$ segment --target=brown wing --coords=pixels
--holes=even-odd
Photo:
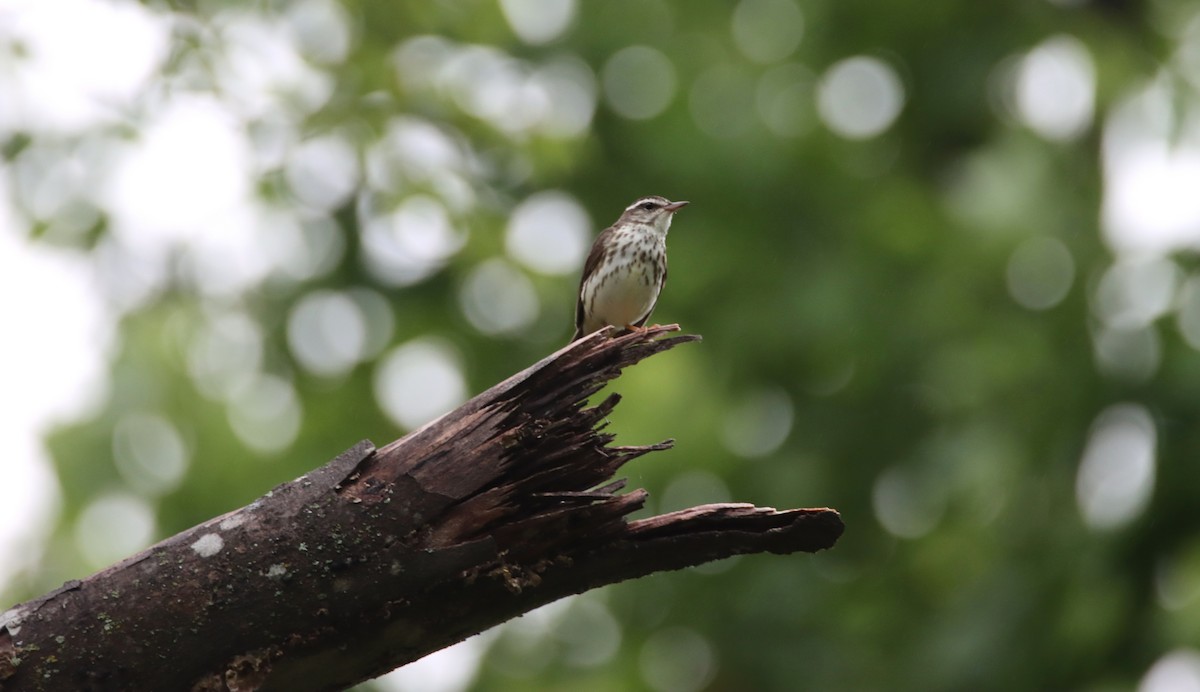
[[[603,249],[608,243],[608,239],[614,232],[614,226],[610,226],[602,231],[597,237],[586,259],[577,292],[577,302],[575,314],[575,334],[570,341],[574,341],[582,338],[583,325],[584,321],[582,294],[583,286],[587,279],[594,273],[603,255]]]

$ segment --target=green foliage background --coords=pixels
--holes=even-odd
[[[294,304],[314,289],[368,288],[385,297],[394,324],[390,344],[433,335],[458,354],[470,394],[480,391],[560,346],[569,335],[576,275],[527,274],[541,305],[536,321],[514,334],[486,336],[465,317],[457,297],[473,268],[505,252],[504,233],[512,207],[529,195],[550,188],[574,195],[600,230],[634,197],[650,193],[691,200],[669,236],[671,277],[654,318],[705,337],[629,371],[614,387],[626,397],[611,419],[622,443],[678,438],[676,449],[637,461],[626,470],[633,484],[649,488],[655,511],[683,501],[737,500],[781,507],[832,506],[842,512],[848,531],[833,551],[817,556],[759,556],[625,584],[583,597],[540,634],[514,625],[492,639],[472,689],[893,690],[1130,689],[1167,653],[1200,645],[1200,512],[1196,511],[1200,359],[1180,334],[1174,306],[1148,323],[1160,355],[1150,372],[1132,376],[1097,366],[1095,290],[1119,256],[1102,240],[1102,129],[1116,102],[1153,78],[1174,84],[1180,118],[1196,107],[1196,90],[1175,73],[1187,22],[1200,8],[1184,0],[989,3],[934,0],[918,3],[798,0],[805,24],[799,46],[780,61],[812,76],[796,136],[777,136],[757,114],[755,89],[770,68],[741,54],[729,28],[735,2],[581,1],[568,30],[546,44],[524,44],[494,2],[355,0],[341,5],[351,41],[345,55],[312,64],[334,80],[329,99],[293,115],[304,138],[339,132],[363,152],[402,114],[434,124],[486,163],[462,174],[476,202],[452,218],[466,242],[439,270],[412,286],[388,286],[363,269],[356,192],[331,213],[345,248],[329,271],[298,280],[272,276],[237,296],[215,298],[182,274],[123,319],[110,396],[99,415],[55,432],[51,445],[64,497],[60,525],[39,569],[5,593],[14,602],[91,571],[70,539],[81,510],[100,493],[125,485],[111,458],[114,426],[130,412],[154,411],[181,429],[191,463],[179,488],[152,500],[161,537],[241,505],[366,437],[382,444],[406,432],[381,412],[372,387],[376,357],[332,379],[306,372],[289,349],[286,320]],[[396,47],[421,34],[443,37],[451,46],[486,45],[532,69],[556,59],[579,60],[599,76],[611,55],[630,45],[651,46],[670,59],[678,88],[663,113],[644,121],[623,118],[606,104],[602,84],[590,125],[574,135],[512,130],[468,112],[445,91],[396,77]],[[213,312],[233,308],[251,317],[265,334],[260,368],[292,383],[303,411],[301,430],[286,450],[262,456],[238,441],[223,402],[202,395],[187,367],[187,350]],[[1085,522],[1077,498],[1077,476],[1091,428],[1103,410],[1121,403],[1138,404],[1151,415],[1157,442],[1150,502],[1129,521],[1105,530]],[[1074,139],[1048,140],[1022,123],[1005,96],[1005,66],[1051,37],[1077,38],[1095,62],[1095,123]],[[897,120],[879,136],[847,140],[824,126],[815,106],[822,73],[855,54],[880,58],[898,73],[906,98]],[[1070,251],[1075,277],[1063,300],[1041,311],[1023,307],[1012,296],[1005,278],[1014,250],[1032,238],[1054,238]],[[191,40],[176,34],[157,88],[200,88],[175,79],[198,53],[220,50],[221,19],[242,11],[279,23],[292,5],[197,2],[154,11],[193,18],[199,28]],[[726,445],[733,427],[756,431],[764,400],[791,422],[785,441],[760,458],[741,458]],[[713,69],[725,69],[727,129],[714,136],[697,124],[688,91]],[[285,207],[293,203],[279,170],[259,180],[260,193]],[[108,231],[103,217],[84,237],[41,241],[95,248]],[[386,191],[389,203],[439,190],[410,181]],[[914,528],[907,537],[889,531],[879,512],[899,512]],[[39,140],[15,132],[5,147],[11,161]],[[1183,279],[1195,266],[1190,252],[1170,256]],[[137,116],[122,125],[138,137]]]

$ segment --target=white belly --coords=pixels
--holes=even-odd
[[[589,319],[584,331],[590,332],[607,325],[622,327],[636,323],[651,310],[657,297],[658,285],[648,285],[641,272],[632,272],[626,267],[611,274],[603,280],[599,277],[594,299],[588,314]]]

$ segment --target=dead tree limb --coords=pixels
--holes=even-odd
[[[677,327],[659,327],[610,339],[601,333],[572,344],[413,433],[379,449],[363,441],[318,470],[276,488],[248,506],[196,526],[96,574],[0,614],[0,690],[334,690],[374,677],[551,601],[603,585],[743,553],[813,551],[831,547],[844,529],[838,513],[829,509],[776,510],[744,504],[708,505],[632,522],[624,518],[644,503],[644,489],[621,494],[625,482],[610,479],[625,462],[672,444],[615,447],[602,422],[620,398],[614,393],[590,408],[585,401],[626,366],[698,336],[659,337]]]

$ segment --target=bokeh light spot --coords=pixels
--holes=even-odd
[[[945,204],[949,212],[960,222],[972,229],[994,233],[1011,233],[1018,229],[1023,233],[1029,228],[1029,210],[1034,208],[1043,187],[1040,181],[1045,178],[1044,160],[1035,148],[1004,146],[981,149],[962,157],[950,165],[945,176]]]
[[[491,637],[486,632],[449,647],[439,650],[376,679],[371,682],[388,692],[465,692],[478,674],[482,660],[489,647]]]
[[[803,15],[794,0],[742,0],[734,10],[731,23],[732,33],[736,44],[743,54],[755,62],[767,64],[782,60],[794,52],[801,40],[804,27]]]
[[[677,84],[675,70],[670,60],[659,50],[646,46],[629,46],[617,52],[606,61],[602,73],[602,81],[607,102],[614,111],[623,117],[635,120],[645,120],[659,115],[671,102],[675,94]]]
[[[1193,349],[1200,350],[1200,277],[1192,277],[1185,282],[1179,292],[1179,301],[1177,319],[1178,328],[1184,339]]]
[[[107,362],[115,343],[116,329],[85,255],[76,252],[29,243],[6,231],[0,231],[0,290],[6,298],[0,301],[0,324],[10,325],[0,360],[0,405],[4,406],[3,421],[14,429],[36,429],[39,434],[51,424],[90,414],[103,404],[110,386]],[[0,201],[0,227],[6,222]],[[5,183],[0,172],[0,190]]]
[[[258,118],[270,122],[282,114],[313,111],[325,104],[333,92],[336,83],[331,75],[321,70],[300,52],[310,48],[310,37],[299,31],[295,23],[290,24],[256,11],[231,8],[220,17],[220,48],[213,52],[216,83],[214,91],[240,116],[247,119]],[[321,27],[329,33],[328,39],[332,47],[338,42],[339,26]]]
[[[486,334],[492,335],[517,333],[526,328],[536,320],[539,312],[539,300],[531,281],[525,274],[502,259],[493,258],[481,264],[470,272],[465,281],[460,294],[460,300],[464,313],[473,326]]]
[[[182,481],[190,460],[190,452],[178,430],[168,419],[156,414],[137,413],[124,416],[114,429],[112,445],[115,464],[123,480],[132,488],[145,495],[159,495],[174,490]]]
[[[500,0],[500,7],[513,32],[524,42],[535,45],[545,44],[559,37],[570,24],[576,14],[577,8],[575,0]]]
[[[1175,59],[1182,74],[1194,88],[1200,89],[1200,12],[1193,13],[1180,33]]]
[[[1156,329],[1151,326],[1143,328],[1118,328],[1101,326],[1093,333],[1093,344],[1098,370],[1105,375],[1131,383],[1143,383],[1153,376],[1161,364],[1162,352],[1161,340]]]
[[[296,281],[312,279],[327,274],[337,266],[344,254],[346,243],[344,236],[333,220],[325,215],[295,217],[284,210],[275,215],[265,210],[264,220],[268,226],[277,229],[273,244],[278,254],[278,268],[281,274]]]
[[[1119,404],[1104,410],[1094,422],[1080,463],[1076,480],[1077,501],[1085,522],[1094,529],[1109,530],[1126,525],[1140,514],[1149,502],[1154,485],[1156,456],[1156,431],[1153,421],[1144,407],[1136,404]]]
[[[1182,96],[1174,91],[1165,80],[1158,80],[1125,99],[1112,108],[1104,129],[1103,144],[1104,184],[1102,215],[1105,239],[1119,252],[1132,255],[1163,254],[1177,248],[1193,248],[1200,244],[1200,179],[1200,113],[1193,109],[1178,109]]]
[[[341,5],[333,0],[301,0],[288,6],[284,16],[287,21],[300,52],[310,59],[320,63],[339,63],[345,60],[351,45],[351,20],[346,11]]]
[[[288,448],[295,440],[299,433],[302,421],[301,401],[291,383],[281,377],[268,374],[260,374],[241,383],[232,393],[227,412],[230,425],[241,442],[250,449],[262,455],[276,454]]]
[[[730,502],[732,495],[726,482],[711,472],[700,470],[692,470],[680,474],[673,478],[663,491],[658,510],[665,513],[689,508],[705,504]]]
[[[494,665],[507,674],[518,676],[527,676],[544,669],[558,658],[562,647],[557,645],[554,635],[577,601],[593,598],[585,594],[572,596],[544,605],[526,613],[522,617],[505,622],[492,632],[502,633],[497,650],[490,658],[489,664]]]
[[[702,636],[692,629],[681,627],[671,627],[656,632],[643,644],[639,658],[639,666],[642,677],[648,688],[656,692],[695,692],[704,688],[716,673],[716,658],[711,644]]]
[[[1200,692],[1200,652],[1191,648],[1180,648],[1169,652],[1160,657],[1143,676],[1138,685],[1137,692]]]
[[[902,109],[905,99],[904,88],[895,70],[880,59],[867,56],[857,56],[840,61],[830,67],[822,77],[818,90],[818,110],[827,127],[835,133],[849,139],[867,139],[878,135],[890,127]]]
[[[233,208],[243,203],[250,190],[249,148],[245,133],[227,105],[214,97],[194,95],[176,97],[142,130],[143,134],[116,163],[105,200],[114,217],[114,230],[129,243],[162,243],[185,239],[205,231],[218,232],[218,224]]]
[[[1010,256],[1006,269],[1007,286],[1010,294],[1017,303],[1031,310],[1045,310],[1058,304],[1066,297],[1074,278],[1074,262],[1070,252],[1062,242],[1054,238],[1036,237],[1022,242]]]
[[[97,180],[93,166],[96,162],[86,160],[66,146],[56,143],[33,144],[21,152],[10,165],[17,198],[25,211],[36,219],[48,221],[59,215],[81,215],[85,224],[88,216],[80,207],[91,205],[86,200]],[[95,211],[89,216],[95,217]]]
[[[362,360],[374,358],[382,352],[391,342],[395,327],[395,317],[391,304],[385,296],[371,289],[357,287],[349,290],[348,295],[354,301],[365,320],[366,334],[361,355]]]
[[[307,140],[299,145],[288,160],[285,170],[285,177],[292,191],[301,202],[311,208],[326,211],[332,210],[343,204],[357,185],[359,172],[357,155],[351,143],[339,136],[330,135]]]
[[[572,600],[571,605],[554,628],[554,637],[564,645],[563,658],[568,664],[582,668],[599,666],[610,662],[619,650],[622,638],[620,625],[605,604],[594,598],[577,598]]]
[[[588,249],[591,226],[588,214],[572,195],[555,191],[534,193],[515,208],[508,222],[505,240],[508,253],[515,259],[534,271],[550,275],[571,274],[578,270]]]
[[[1094,104],[1095,71],[1088,49],[1074,37],[1060,35],[1046,40],[1034,49],[1021,61],[1016,78],[1015,99],[1018,114],[1029,127],[1045,138],[1055,140],[1065,140],[1077,137],[1091,124]]]
[[[4,42],[20,47],[20,59],[13,60],[6,56],[0,75],[0,131],[68,133],[123,118],[126,108],[163,64],[170,50],[171,25],[170,18],[142,4],[99,0],[57,0],[52,3],[34,2],[18,3],[16,8],[0,8]]]
[[[187,354],[188,370],[194,384],[203,395],[216,400],[228,400],[244,381],[256,373],[262,363],[264,338],[259,324],[244,312],[231,312],[212,316],[201,328],[199,335],[191,341]]]
[[[923,477],[914,470],[901,466],[893,466],[885,471],[877,478],[872,491],[872,502],[875,515],[883,527],[890,533],[901,538],[914,539],[924,536],[936,527],[944,511],[945,495],[928,479]]]
[[[1200,542],[1193,538],[1161,558],[1155,564],[1154,585],[1158,604],[1167,611],[1178,611],[1186,617],[1200,598]]]
[[[389,121],[385,135],[366,149],[365,164],[367,182],[376,189],[388,193],[400,191],[406,183],[432,181],[461,168],[465,162],[465,155],[460,144],[451,133],[427,121],[411,117],[396,117]]]
[[[376,370],[374,380],[375,397],[384,413],[399,426],[411,430],[450,410],[466,399],[466,385],[457,357],[447,346],[430,339],[413,340],[397,347],[383,357]]]
[[[421,281],[440,268],[446,260],[460,249],[466,237],[455,228],[444,206],[436,199],[427,195],[413,195],[404,200],[393,213],[377,215],[360,211],[360,216],[365,216],[362,231],[363,257],[369,271],[379,279],[393,285],[406,285]]]
[[[303,368],[315,374],[325,376],[335,376],[346,372],[364,357],[367,334],[366,320],[358,304],[346,294],[325,290],[309,292],[300,299],[290,312],[287,325],[288,346]]]
[[[1149,325],[1167,312],[1175,302],[1176,291],[1181,281],[1181,274],[1174,262],[1165,259],[1135,260],[1118,261],[1107,269],[1096,287],[1093,303],[1093,312],[1109,327],[1120,329],[1138,329]]]
[[[760,79],[757,87],[755,102],[759,116],[774,134],[781,137],[797,137],[811,130],[816,120],[814,89],[815,77],[809,69],[799,64],[783,64],[768,70]]]
[[[532,132],[555,137],[575,137],[586,133],[591,122],[597,98],[596,78],[589,65],[575,55],[560,54],[540,64],[516,58],[492,46],[473,44],[458,44],[439,37],[419,36],[404,42],[394,53],[394,65],[402,85],[439,99],[447,99],[463,112],[483,120],[498,131],[518,139]]]
[[[83,508],[76,522],[74,535],[77,548],[90,567],[100,568],[132,554],[150,543],[156,528],[155,512],[143,498],[127,493],[107,493],[99,496]]]
[[[529,79],[548,98],[548,108],[539,124],[539,130],[552,137],[574,137],[585,136],[589,131],[598,98],[595,75],[584,61],[573,57],[562,57],[533,71]]]
[[[791,430],[793,419],[793,404],[787,393],[778,387],[765,387],[749,394],[731,408],[722,426],[722,441],[730,451],[742,457],[751,458],[766,456],[775,451],[786,439]]]

